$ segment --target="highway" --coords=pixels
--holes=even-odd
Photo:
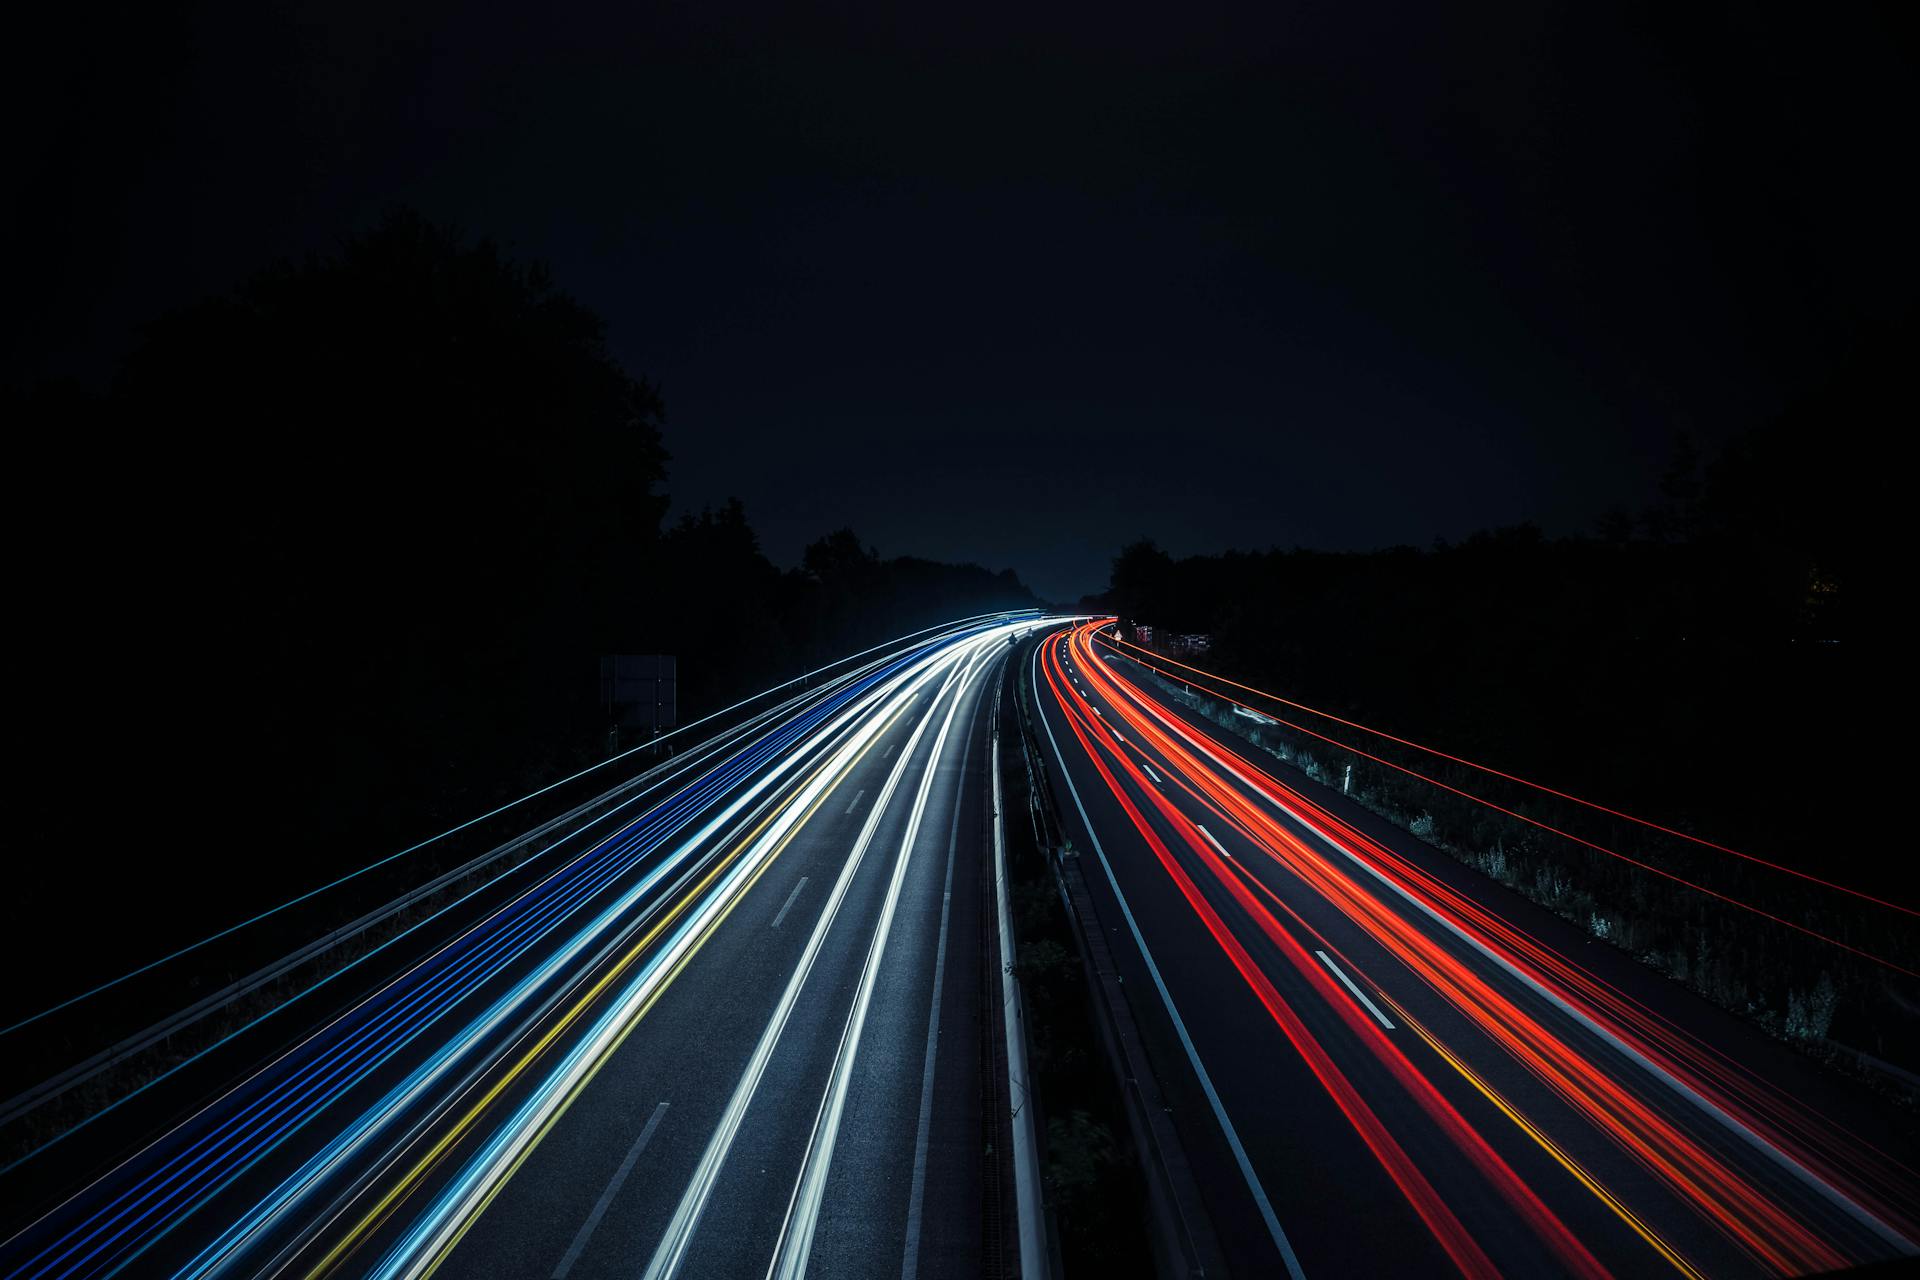
[[[74,1187],[40,1181],[33,1159],[5,1173],[9,1235],[0,1246],[0,1272],[10,1276],[649,1276],[977,1276],[1012,1242],[986,1198],[1004,1177],[997,1116],[981,1100],[1007,1091],[982,1032],[993,898],[988,767],[999,679],[1028,618],[976,620],[902,645],[787,700],[715,749],[690,752],[665,780],[555,841],[551,851],[463,913],[448,914],[319,1023],[210,1056],[176,1114],[147,1110],[75,1137],[54,1169],[86,1168]]]
[[[1023,1083],[1001,1052],[993,759],[1035,741],[1054,799],[1213,1232],[1233,1275],[1739,1276],[1808,1274],[1915,1254],[1920,1157],[1882,1110],[1802,1058],[1323,788],[1206,719],[1100,639],[1100,624],[1026,616],[959,622],[855,658],[575,813],[528,859],[429,915],[307,1001],[261,1017],[49,1147],[0,1171],[6,1213],[0,1275],[26,1277],[775,1277],[1039,1275],[1038,1187],[1015,1153],[1032,1145],[1007,1108]],[[1005,732],[1010,675],[1027,681],[1036,731]]]
[[[1234,1272],[1247,1275],[1726,1276],[1809,1274],[1916,1254],[1920,1160],[1871,1105],[1763,1036],[1314,783],[1193,711],[1085,624],[1054,633],[1028,660],[1053,794],[1220,1240]]]

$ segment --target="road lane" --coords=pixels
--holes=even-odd
[[[651,1257],[776,998],[810,944],[816,956],[770,1057],[773,1085],[744,1109],[737,1151],[717,1169],[710,1230],[696,1229],[680,1273],[735,1274],[746,1259],[764,1271],[786,1221],[809,1228],[812,1258],[857,1275],[849,1260],[886,1258],[871,1269],[892,1274],[907,1247],[911,1188],[920,1186],[919,1272],[934,1276],[978,1271],[977,1213],[957,1230],[947,1219],[980,1196],[976,983],[946,983],[949,968],[977,972],[987,690],[1006,653],[1007,629],[977,623],[898,651],[803,699],[770,731],[611,835],[587,836],[510,901],[488,900],[481,920],[423,939],[418,959],[331,1026],[262,1067],[1,1245],[9,1271],[27,1275],[194,1274],[631,1274]],[[798,1216],[787,1214],[811,1138],[815,1174]],[[838,1118],[831,1145],[815,1134],[825,1098]],[[849,1036],[855,989],[861,990],[858,1036]]]
[[[1248,759],[1250,750],[1142,680],[1123,682],[1087,641],[1056,638],[1036,668],[1043,719],[1062,749],[1052,766],[1083,798],[1133,912],[1171,982],[1191,1034],[1306,1267],[1384,1271],[1493,1266],[1510,1273],[1601,1269],[1622,1275],[1697,1267],[1711,1275],[1805,1270],[1837,1260],[1885,1256],[1904,1247],[1897,1229],[1834,1187],[1818,1161],[1785,1156],[1777,1133],[1763,1139],[1698,1098],[1587,1004],[1511,959],[1498,922],[1448,897],[1463,881],[1420,883],[1422,871],[1348,827]],[[1248,1195],[1218,1195],[1217,1214],[1243,1268],[1263,1266]],[[1388,1031],[1337,977],[1342,968],[1393,1001],[1419,1029]],[[1186,1127],[1203,1157],[1227,1165],[1204,1108],[1188,1105]],[[1212,1186],[1233,1187],[1232,1168],[1214,1168]],[[1305,1079],[1295,1065],[1318,1054],[1325,1061]],[[1162,1046],[1155,1060],[1178,1066],[1178,1052]]]
[[[676,1130],[635,1175],[573,1274],[629,1274],[646,1261],[659,1275],[732,1275],[765,1268],[783,1238],[791,1257],[798,1223],[822,1258],[889,1259],[863,1271],[835,1265],[833,1274],[890,1270],[904,1243],[908,1178],[897,1172],[914,1158],[923,1063],[909,1056],[910,1076],[893,1084],[881,1070],[896,1054],[847,1052],[865,1042],[860,1021],[918,1023],[923,1044],[933,971],[920,955],[936,944],[943,852],[968,770],[959,764],[983,707],[981,692],[1000,652],[994,647],[953,672],[862,751],[860,765],[835,782],[841,792],[867,784],[877,799],[857,822],[827,793],[769,873],[835,883],[804,902],[784,950],[740,931],[718,933],[621,1050],[618,1088],[596,1079],[562,1125],[593,1133],[624,1098],[647,1089],[635,1076],[660,1076],[654,1092],[674,1089]],[[446,1274],[488,1274],[544,1246],[538,1227],[563,1203],[583,1198],[574,1160],[529,1161],[447,1258]],[[870,1132],[881,1151],[840,1154],[830,1139],[844,1126],[854,1147]],[[701,1064],[700,1082],[690,1093],[672,1077],[685,1074],[689,1053]],[[935,1096],[963,1109],[978,1091],[958,1086]],[[727,1065],[759,1057],[762,1067],[733,1081]],[[770,906],[785,900],[779,881],[754,889]],[[827,1129],[822,1118],[850,1113],[859,1123]],[[974,1268],[973,1259],[939,1258],[956,1272]],[[874,1042],[886,1046],[910,1038],[884,1034]],[[955,1172],[961,1182],[978,1177],[969,1167]],[[828,1190],[828,1176],[851,1183]],[[810,1152],[813,1187],[804,1185]]]

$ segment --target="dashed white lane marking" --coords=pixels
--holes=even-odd
[[[670,1103],[663,1101],[657,1105],[648,1121],[552,1274],[552,1280],[564,1280],[584,1249],[591,1235],[604,1216],[662,1119]]]
[[[807,882],[808,877],[802,876],[784,904],[771,923],[771,927],[777,929],[794,904]]]
[[[1380,1024],[1387,1030],[1394,1030],[1395,1026],[1325,951],[1316,949],[1315,954],[1326,966]]]

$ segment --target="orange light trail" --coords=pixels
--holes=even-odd
[[[1087,730],[1112,741],[1094,717],[1073,716],[1068,723],[1146,842],[1254,993],[1461,1273],[1472,1278],[1499,1275],[1493,1264],[1290,1005],[1281,996],[1132,802],[1088,739]],[[1602,1278],[1609,1274],[1538,1198],[1377,1029],[1357,1016],[1347,1021],[1458,1143],[1467,1150],[1521,1216],[1561,1258],[1570,1274]],[[1287,958],[1344,1013],[1351,1006],[1333,993],[1332,981],[1294,941]],[[1204,857],[1218,859],[1195,833],[1190,844]],[[1060,693],[1054,670],[1048,670],[1049,683]],[[1129,770],[1137,773],[1113,745],[1112,750]]]
[[[1289,721],[1275,719],[1286,726],[1529,825],[1635,867],[1906,976],[1920,979],[1920,971],[1816,930],[1645,861],[1587,839],[1400,764]],[[1257,710],[1222,695],[1213,695],[1251,712]],[[1834,884],[1827,886],[1864,897]],[[1900,910],[1908,910],[1891,903],[1879,903]],[[1804,879],[1816,879],[1797,872]]]
[[[1706,848],[1729,855],[1910,916],[1920,917],[1920,909],[1912,908],[1662,824],[1400,736],[1259,689],[1155,653],[1123,639],[1111,639],[1096,633],[1094,639],[1117,649],[1123,645],[1149,657],[1132,659],[1157,670],[1156,662],[1164,662],[1181,670],[1413,749],[1432,756],[1473,769]],[[1358,749],[1316,733],[1315,737],[1362,755]],[[1287,721],[1280,722],[1303,733],[1313,731]]]
[[[1899,1223],[1863,1182],[1889,1193],[1912,1182],[1910,1171],[1805,1114],[1776,1090],[1471,900],[1357,831],[1208,735],[1203,745],[1191,729],[1101,662],[1091,646],[1098,623],[1079,626],[1068,637],[1082,677],[1108,704],[1103,716],[1067,676],[1053,642],[1043,650],[1046,681],[1092,763],[1180,893],[1463,1273],[1477,1274],[1486,1257],[1288,1004],[1107,763],[1113,761],[1176,839],[1231,897],[1242,914],[1342,1020],[1573,1274],[1605,1274],[1600,1264],[1370,1018],[1340,990],[1268,903],[1317,940],[1323,940],[1252,868],[1222,854],[1131,758],[1151,752],[1170,783],[1268,856],[1272,865],[1329,903],[1501,1052],[1766,1271],[1782,1275],[1833,1269],[1853,1261],[1649,1101],[1642,1098],[1394,907],[1344,865],[1285,826],[1235,782],[1299,816],[1337,847],[1680,1082],[1831,1187],[1846,1187],[1868,1213]],[[1547,1152],[1679,1270],[1692,1270],[1608,1189],[1549,1142]],[[1538,1143],[1546,1139],[1423,1025],[1417,1034]],[[1856,1160],[1861,1178],[1843,1181],[1840,1173]]]

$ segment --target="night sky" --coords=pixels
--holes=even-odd
[[[144,321],[286,256],[327,250],[398,202],[550,264],[560,285],[606,317],[617,356],[664,391],[676,510],[739,495],[772,558],[788,565],[811,538],[845,524],[883,551],[1014,567],[1043,596],[1064,601],[1101,588],[1118,545],[1145,533],[1177,553],[1245,546],[1376,547],[1532,519],[1554,532],[1582,530],[1608,505],[1646,500],[1680,430],[1707,449],[1812,387],[1913,296],[1912,79],[1875,10],[1799,6],[1266,4],[1228,10],[924,6],[763,11],[738,5],[300,5],[252,1],[161,13],[158,6],[20,31],[8,56],[10,293],[1,377],[104,379]]]

